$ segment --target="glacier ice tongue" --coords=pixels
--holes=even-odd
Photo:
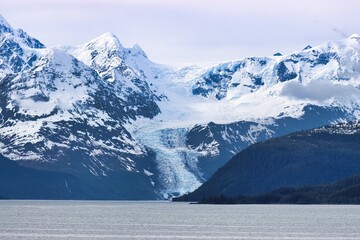
[[[188,130],[184,128],[180,128],[178,129],[167,129],[157,130],[141,129],[137,131],[136,136],[141,143],[153,150],[156,154],[156,161],[159,172],[158,181],[160,186],[159,191],[160,195],[166,199],[184,194],[192,191],[198,188],[202,184],[203,180],[200,174],[200,172],[197,166],[197,158],[199,153],[190,149],[186,145],[186,135]]]

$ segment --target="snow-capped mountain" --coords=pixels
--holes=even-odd
[[[150,119],[161,111],[155,103],[155,101],[159,101],[161,96],[157,96],[150,87],[150,83],[146,79],[154,79],[156,76],[154,72],[158,69],[161,70],[166,67],[150,62],[143,50],[137,45],[131,48],[124,48],[119,41],[116,36],[110,33],[105,33],[92,41],[78,47],[64,46],[59,47],[75,57],[96,71],[101,78],[107,82],[114,88],[113,93],[120,99],[124,100],[129,111],[134,111],[134,115],[141,115]]]
[[[0,16],[0,153],[24,166],[72,174],[81,181],[89,183],[79,195],[72,194],[73,198],[98,198],[143,199],[165,198],[186,193],[197,188],[237,152],[250,144],[294,131],[321,126],[332,122],[359,119],[360,39],[357,34],[338,42],[329,42],[314,48],[308,47],[301,51],[285,56],[255,57],[208,66],[194,65],[176,69],[151,62],[140,47],[124,48],[114,34],[106,33],[83,45],[47,47],[21,30],[15,30]],[[65,178],[63,187],[71,188]]]
[[[336,42],[329,42],[317,47],[312,47],[308,46],[302,51],[291,54],[287,56],[259,57],[255,57],[247,58],[242,60],[224,63],[212,67],[198,78],[193,88],[193,94],[201,95],[207,97],[214,97],[218,99],[237,97],[249,93],[256,91],[264,86],[268,87],[281,82],[286,82],[292,80],[302,83],[308,83],[313,80],[333,80],[335,81],[348,80],[359,78],[359,43],[360,39],[358,35],[354,34],[347,39]]]
[[[0,91],[1,107],[1,127],[0,131],[1,153],[12,160],[16,160],[22,165],[62,172],[72,173],[82,179],[95,179],[97,186],[88,186],[95,189],[85,189],[84,197],[89,196],[89,191],[99,192],[99,196],[94,198],[119,198],[128,199],[155,198],[154,187],[149,176],[153,162],[144,160],[148,154],[146,150],[136,142],[123,125],[139,116],[152,117],[159,112],[156,104],[154,95],[145,95],[143,91],[131,91],[126,99],[118,97],[117,91],[121,92],[120,83],[116,85],[102,78],[98,72],[64,51],[54,48],[35,48],[31,45],[24,44],[27,40],[17,34],[20,30],[15,31],[3,20],[1,29],[11,30],[2,35],[0,47],[1,51],[1,87]],[[107,189],[103,185],[120,186],[116,193],[101,193],[103,189]],[[122,188],[144,188],[138,193],[129,191]],[[132,179],[133,183],[126,183],[123,179]],[[132,80],[137,82],[135,75]]]

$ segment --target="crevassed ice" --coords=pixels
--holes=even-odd
[[[181,195],[194,190],[202,184],[203,180],[200,171],[197,166],[197,161],[198,153],[190,149],[186,145],[186,134],[188,130],[184,128],[180,128],[178,129],[166,129],[150,131],[141,131],[137,132],[138,137],[142,144],[152,149],[156,154],[156,161],[159,171],[159,176],[158,176],[160,187],[159,193],[165,198],[170,198],[173,196]]]

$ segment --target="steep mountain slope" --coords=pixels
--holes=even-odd
[[[170,198],[196,189],[220,167],[239,151],[251,144],[295,131],[316,127],[342,120],[354,120],[359,118],[359,88],[360,60],[359,56],[360,40],[356,35],[338,42],[331,42],[286,56],[255,57],[208,66],[194,65],[176,69],[151,62],[140,47],[125,48],[113,34],[107,33],[81,46],[60,46],[48,48],[21,30],[15,30],[0,16],[0,153],[23,166],[69,174],[94,185],[93,196],[104,194],[101,189],[115,187],[107,197],[123,199],[140,199]]]
[[[281,187],[298,187],[312,185],[327,184],[343,178],[355,175],[360,173],[360,122],[341,124],[291,134],[283,137],[270,139],[262,143],[255,144],[245,149],[235,156],[198,189],[192,193],[182,198],[182,200],[198,201],[205,197],[223,195],[229,197],[236,197],[240,195],[256,195],[265,193]]]
[[[151,154],[136,143],[124,126],[129,120],[141,116],[152,117],[160,111],[151,99],[137,105],[137,97],[140,93],[131,95],[136,100],[122,99],[115,95],[114,86],[100,77],[97,72],[69,54],[61,50],[48,48],[38,49],[24,44],[26,40],[10,31],[2,35],[0,47],[2,51],[1,57],[2,63],[1,67],[2,77],[0,82],[1,126],[0,133],[1,153],[13,160],[17,160],[19,164],[30,167],[74,174],[84,181],[93,182],[93,194],[95,198],[140,199],[156,198],[154,187],[148,173],[154,168],[154,163],[146,160]],[[102,196],[103,189],[109,186],[119,189]],[[148,103],[148,111],[140,111]],[[12,29],[5,25],[1,29]],[[80,197],[74,193],[74,198]]]

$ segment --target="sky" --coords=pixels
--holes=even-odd
[[[360,34],[360,0],[354,0],[176,0],[25,0],[0,0],[0,14],[15,28],[21,28],[48,46],[61,45],[78,45],[89,41],[106,32],[112,32],[118,37],[123,46],[131,47],[135,44],[140,45],[152,61],[164,64],[174,65],[194,63],[228,61],[253,56],[267,56],[279,52],[286,54],[303,49],[307,45],[315,46],[325,41],[341,39],[355,33]]]

